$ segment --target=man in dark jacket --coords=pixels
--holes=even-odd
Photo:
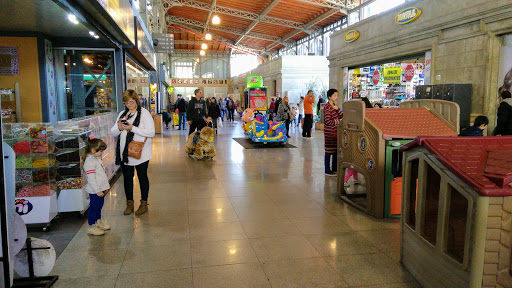
[[[275,117],[277,117],[277,113],[279,106],[280,105],[282,100],[279,94],[278,93],[277,98],[274,105],[274,109],[273,113]]]
[[[187,120],[186,121],[187,108],[188,104],[186,100],[180,95],[178,95],[179,99],[177,102],[176,107],[179,111],[179,129],[177,130],[185,130],[185,124]]]
[[[497,123],[496,128],[493,135],[501,136],[508,135],[512,135],[512,96],[510,91],[503,91],[500,96],[500,104],[498,108],[497,115]]]
[[[485,116],[479,116],[475,118],[474,125],[463,130],[460,134],[460,136],[484,136],[483,133],[489,122],[488,118]]]
[[[205,111],[206,109],[204,100],[201,100],[202,92],[199,88],[194,91],[195,97],[190,100],[187,110],[187,116],[189,127],[189,135],[195,131],[198,127],[200,123],[205,115]]]

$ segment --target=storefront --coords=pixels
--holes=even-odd
[[[133,60],[129,56],[126,59],[126,75],[127,89],[136,91],[139,96],[141,106],[150,111],[151,96],[150,98],[150,91],[149,72],[145,68],[138,64]]]
[[[384,106],[395,107],[402,101],[409,99],[413,99],[418,85],[425,85],[425,59],[424,55],[415,58],[399,61],[395,61],[377,65],[373,65],[352,69],[348,69],[348,74],[346,80],[348,84],[344,100],[347,101],[357,98],[366,97],[373,103],[379,103]]]
[[[512,23],[510,13],[512,9],[510,2],[494,2],[484,7],[476,0],[467,1],[457,0],[448,5],[432,5],[431,1],[408,1],[400,6],[352,25],[331,35],[331,49],[328,59],[330,63],[329,86],[342,91],[344,96],[340,102],[348,100],[355,96],[365,95],[377,103],[381,99],[390,101],[390,98],[410,98],[423,88],[415,89],[420,85],[429,85],[441,95],[438,99],[452,98],[457,103],[467,103],[470,107],[464,107],[470,114],[468,118],[472,120],[479,115],[485,115],[490,119],[489,132],[495,127],[498,88],[503,85],[505,75],[510,68],[500,68],[500,59],[507,59],[502,54],[507,53],[507,34],[512,33]],[[389,68],[400,67],[400,82],[386,84],[386,65],[394,62]],[[470,84],[468,89],[456,97],[449,94],[454,85]],[[375,70],[379,71],[380,81],[373,84]],[[410,63],[415,70],[407,69]],[[396,70],[392,76],[399,76]],[[413,76],[410,81],[404,78]],[[393,89],[389,94],[390,84]]]

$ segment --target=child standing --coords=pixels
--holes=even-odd
[[[108,146],[100,139],[90,139],[87,143],[85,150],[83,168],[86,175],[86,182],[85,189],[90,197],[90,206],[88,214],[88,222],[89,226],[88,233],[89,235],[98,236],[105,234],[104,230],[108,230],[111,228],[105,221],[101,219],[101,210],[104,204],[104,197],[110,189],[109,182],[101,159],[102,153]]]

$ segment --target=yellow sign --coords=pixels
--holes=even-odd
[[[350,43],[355,41],[359,38],[360,34],[360,32],[356,30],[351,30],[346,33],[344,37],[345,42]]]
[[[401,67],[393,67],[389,68],[384,68],[384,80],[383,82],[387,84],[400,84],[401,82]]]
[[[409,7],[400,11],[396,16],[394,21],[398,24],[406,24],[415,21],[421,14],[421,10],[417,8],[413,7]]]

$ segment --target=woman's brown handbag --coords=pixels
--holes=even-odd
[[[145,138],[144,142],[140,142],[132,140],[128,145],[128,157],[130,157],[138,160],[141,158],[141,154],[144,146],[147,140],[147,138]]]

